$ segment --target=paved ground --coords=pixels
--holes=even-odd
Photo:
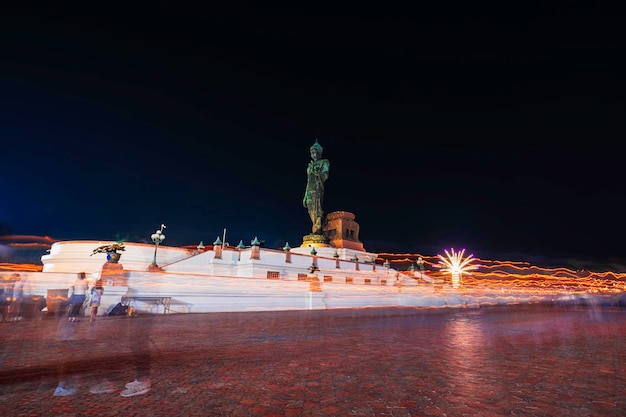
[[[626,309],[540,306],[536,305],[461,309],[428,309],[398,308],[321,311],[194,314],[155,317],[150,328],[148,318],[104,317],[91,324],[87,321],[74,323],[67,334],[66,323],[50,318],[0,324],[0,416],[403,416],[625,416],[626,412]],[[90,395],[89,388],[108,373],[120,388],[134,378],[131,349],[135,340],[151,355],[152,391],[142,396],[123,398],[118,393]],[[52,397],[61,364],[66,364],[68,373],[79,378],[79,392],[71,397]],[[150,336],[137,336],[138,326],[149,329]],[[58,340],[61,333],[71,340]]]

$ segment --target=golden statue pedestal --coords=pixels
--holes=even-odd
[[[311,233],[303,237],[303,242],[300,247],[329,247],[329,240],[326,236],[322,235],[316,234]]]

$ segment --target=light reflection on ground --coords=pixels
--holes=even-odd
[[[55,319],[1,324],[0,404],[7,407],[8,415],[77,415],[87,409],[99,409],[99,415],[281,415],[359,416],[478,415],[524,415],[621,416],[626,409],[626,309],[598,308],[577,304],[565,306],[535,305],[450,309],[404,308],[353,309],[317,311],[158,315],[143,346],[153,359],[152,370],[153,391],[133,400],[120,397],[118,392],[102,395],[89,394],[88,387],[99,381],[104,371],[112,371],[118,387],[133,379],[130,351],[131,327],[121,325],[130,318],[104,318],[94,323],[80,322],[75,324],[76,343],[68,354],[53,339],[58,326]],[[69,398],[51,397],[57,381],[57,365],[67,357],[70,371],[81,377],[79,393]]]

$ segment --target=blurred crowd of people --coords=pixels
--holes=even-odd
[[[25,279],[19,273],[15,273],[10,276],[3,278],[0,284],[0,322],[14,321],[22,320],[22,303],[23,305]]]
[[[104,292],[104,287],[101,279],[89,280],[84,272],[80,272],[73,283],[60,296],[61,302],[49,312],[45,296],[32,296],[28,286],[28,278],[17,272],[0,278],[0,322],[15,322],[25,319],[40,319],[46,316],[57,320],[55,340],[55,346],[63,352],[66,359],[58,364],[58,383],[52,395],[62,397],[74,395],[79,391],[80,377],[68,367],[81,349],[83,330],[81,325],[76,323],[88,318],[91,326],[96,320]],[[151,390],[150,377],[151,354],[148,344],[152,326],[153,314],[140,314],[121,318],[119,331],[128,337],[132,360],[130,364],[135,370],[136,378],[120,389],[120,395],[124,397],[146,394]],[[118,391],[115,381],[116,376],[105,373],[101,382],[89,389],[92,394],[103,394]]]

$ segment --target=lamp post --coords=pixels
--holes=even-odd
[[[424,270],[424,259],[423,261],[422,257],[418,257],[417,264],[419,270],[422,271]]]
[[[160,229],[151,235],[151,238],[155,245],[155,248],[153,260],[151,267],[159,268],[158,267],[157,262],[156,262],[157,250],[160,243],[165,239],[165,235],[163,233],[163,229],[167,227],[163,224],[162,223]]]
[[[310,253],[312,257],[312,264],[309,268],[310,274],[309,278],[311,278],[316,271],[320,271],[319,270],[317,263],[317,252],[315,249],[315,247],[312,247],[312,249]]]

